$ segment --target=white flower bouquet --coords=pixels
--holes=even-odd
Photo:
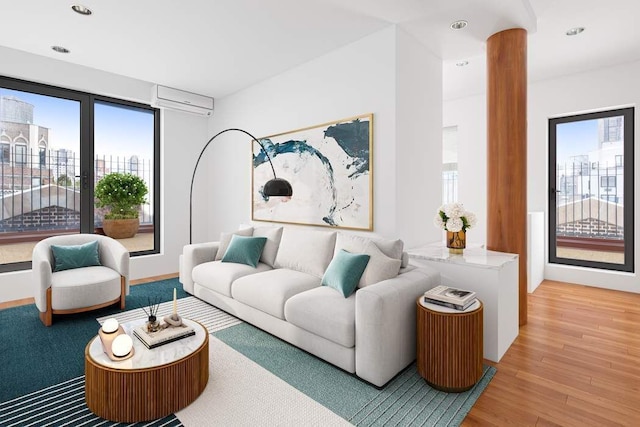
[[[450,203],[441,206],[434,218],[434,225],[439,228],[443,229],[450,232],[457,232],[461,231],[466,232],[466,230],[471,228],[476,225],[477,219],[475,214],[465,210],[461,203]]]

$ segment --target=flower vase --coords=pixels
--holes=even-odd
[[[451,254],[462,254],[463,250],[466,246],[466,235],[465,231],[451,232],[447,230],[447,246]]]

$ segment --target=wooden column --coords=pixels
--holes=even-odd
[[[524,325],[527,321],[527,193],[527,70],[526,61],[527,57],[526,30],[517,28],[506,30],[492,35],[487,41],[487,248],[491,250],[519,254],[519,324]]]

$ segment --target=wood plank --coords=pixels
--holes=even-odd
[[[473,407],[463,425],[609,426],[614,425],[640,425],[640,321],[640,294],[621,292],[553,281],[544,281],[528,299],[528,324],[520,329],[520,334],[499,363],[495,364],[497,374]]]

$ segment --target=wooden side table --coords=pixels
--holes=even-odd
[[[480,380],[483,370],[483,305],[479,300],[467,310],[463,312],[423,302],[422,297],[417,300],[417,371],[431,387],[448,392],[460,392],[470,389]]]

